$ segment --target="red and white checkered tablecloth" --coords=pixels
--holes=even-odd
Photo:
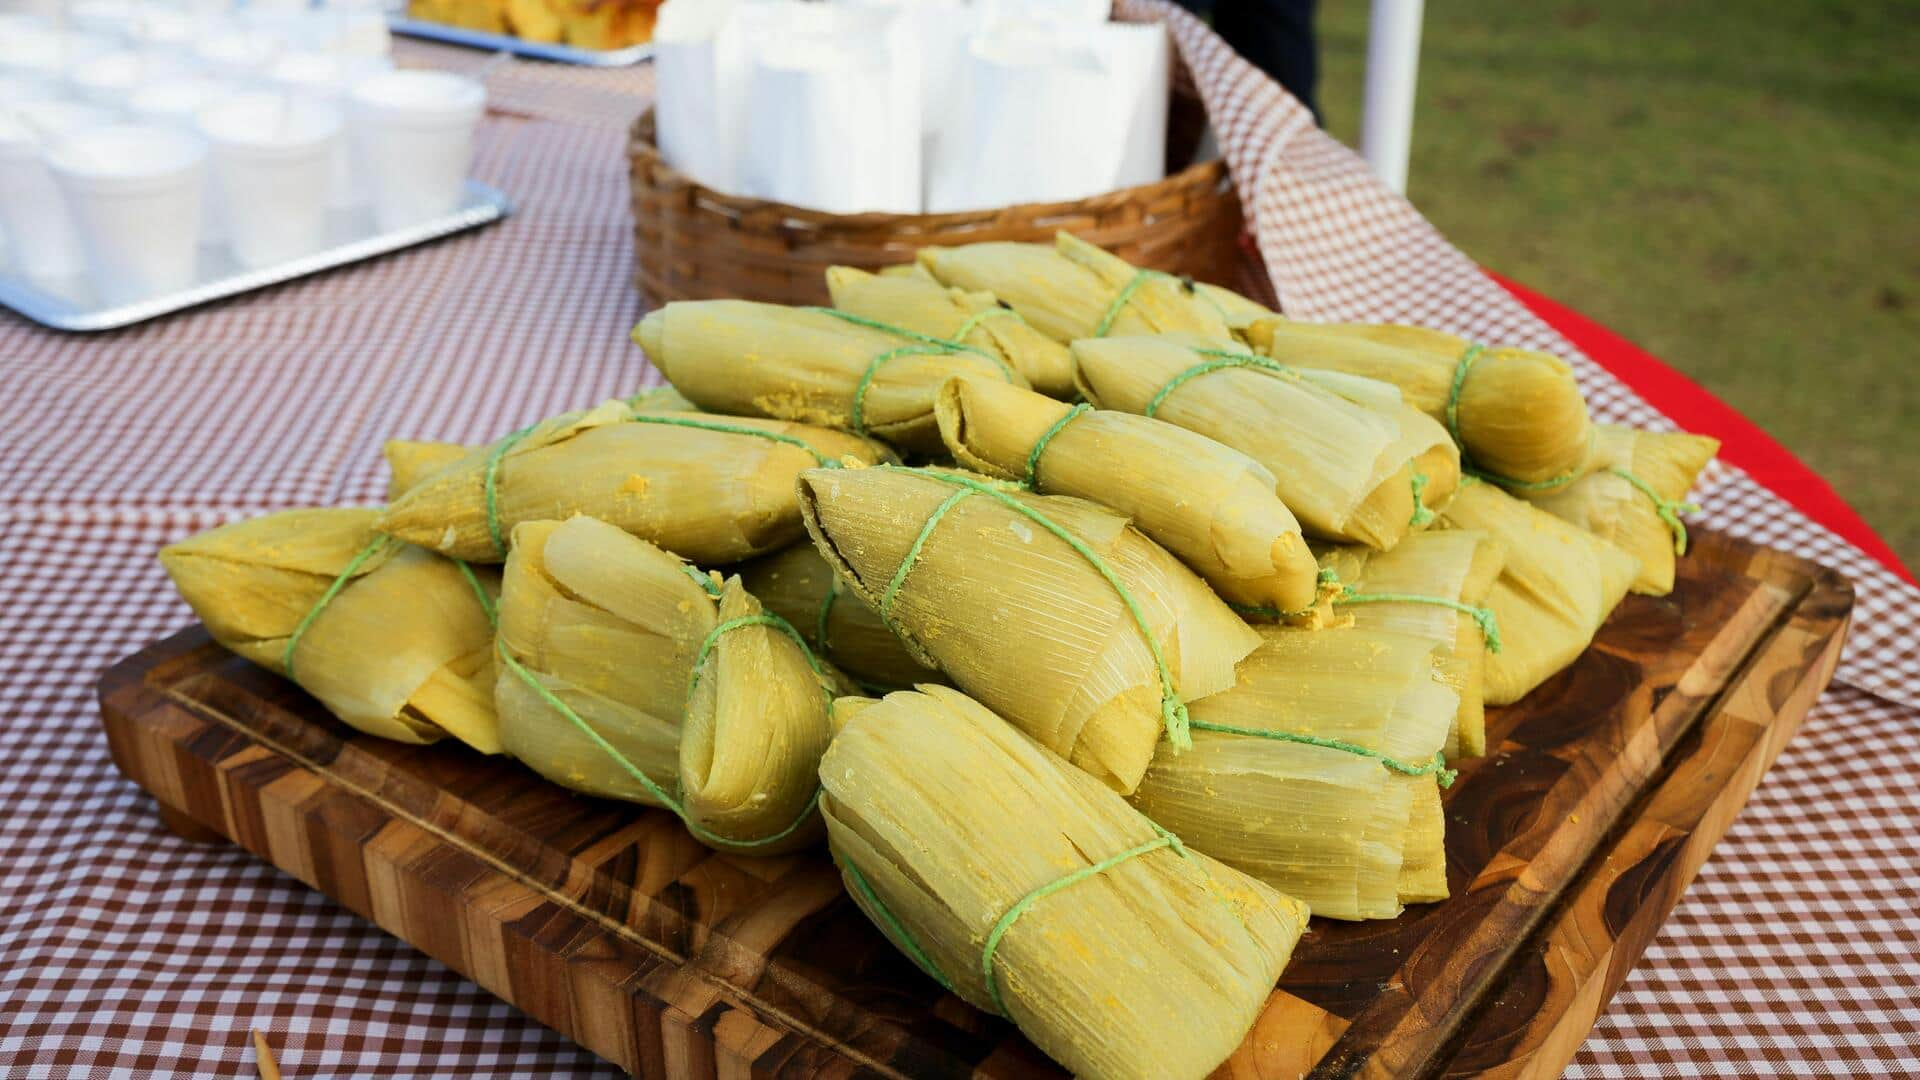
[[[384,486],[379,445],[394,434],[481,441],[532,419],[658,381],[625,336],[641,309],[632,287],[625,130],[652,90],[649,68],[607,72],[517,63],[489,78],[494,110],[482,127],[477,174],[513,195],[519,211],[501,226],[106,336],[66,337],[0,313],[0,774],[0,1076],[252,1076],[249,1029],[265,1031],[290,1077],[588,1075],[612,1070],[475,986],[240,850],[187,845],[159,828],[151,801],[111,767],[91,690],[105,665],[191,620],[152,558],[160,544],[238,516],[291,506],[374,501]],[[1859,587],[1857,626],[1834,689],[1822,700],[1596,1026],[1570,1071],[1573,1076],[1920,1072],[1920,797],[1920,594],[1735,470],[1716,469],[1704,494],[1707,524],[1837,566]],[[1663,418],[1500,290],[1281,93],[1192,20],[1151,0],[1123,0],[1124,15],[1166,18],[1209,103],[1273,282],[1291,315],[1424,323],[1487,341],[1557,350],[1573,359],[1600,418],[1658,427]],[[403,59],[453,68],[478,64],[480,54],[408,43]]]

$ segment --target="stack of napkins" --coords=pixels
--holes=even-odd
[[[669,164],[715,190],[837,213],[950,211],[1074,199],[1162,178],[1171,49],[1162,27],[1108,23],[1106,0],[934,0],[819,4],[785,0],[668,0],[655,30],[659,148]]]

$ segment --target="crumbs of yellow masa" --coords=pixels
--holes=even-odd
[[[650,486],[650,478],[640,474],[631,474],[626,477],[621,487],[621,492],[638,496],[645,496]]]

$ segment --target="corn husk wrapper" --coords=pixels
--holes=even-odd
[[[1095,410],[1081,414],[1056,431],[1042,450],[1033,478],[1036,491],[1091,499],[1127,515],[1140,530],[1176,555],[1228,601],[1292,612],[1310,608],[1315,598],[1318,567],[1295,518],[1274,493],[1274,475],[1247,456],[1206,437],[1165,422],[1125,413]],[[959,464],[999,479],[1025,481],[1034,446],[1071,412],[1065,404],[1000,383],[956,377],[942,388],[937,408],[943,439]]]
[[[695,413],[703,411],[673,386],[667,384],[644,391],[630,398],[629,402],[634,412],[642,414],[682,413]]]
[[[1568,364],[1549,354],[1513,348],[1483,348],[1461,384],[1456,416],[1467,457],[1479,469],[1526,484],[1577,474],[1588,453],[1593,432],[1586,404]],[[1374,378],[1398,386],[1409,403],[1444,424],[1456,369],[1470,343],[1452,335],[1410,326],[1300,323],[1277,318],[1257,321],[1246,330],[1247,339],[1266,355],[1291,366],[1334,370]]]
[[[440,469],[472,452],[472,447],[459,443],[431,441],[388,440],[383,447],[383,454],[389,470],[388,500],[395,499]]]
[[[803,534],[793,489],[796,475],[825,461],[879,462],[884,456],[874,444],[840,432],[780,421],[672,413],[649,414],[656,419],[685,419],[751,428],[805,443],[802,447],[751,435],[630,420],[635,415],[625,402],[610,401],[589,411],[568,413],[543,421],[505,447],[495,473],[495,509],[502,540],[521,521],[563,519],[577,513],[599,518],[691,560],[709,564],[729,563],[788,545]],[[484,476],[494,447],[480,447],[421,481],[388,507],[377,527],[393,536],[469,561],[501,561],[489,526]]]
[[[944,351],[920,341],[854,323],[819,310],[734,300],[672,302],[646,315],[632,334],[651,360],[684,396],[706,410],[739,416],[767,417],[871,434],[905,450],[936,453],[940,446],[933,416],[933,397],[947,376],[967,374],[1025,385],[1025,379],[995,352],[983,347]],[[861,382],[870,368],[873,374],[862,396]]]
[[[1257,302],[1235,291],[1220,286],[1202,282],[1194,282],[1193,287],[1197,295],[1217,311],[1224,322],[1237,335],[1242,335],[1256,322],[1277,317],[1277,313]]]
[[[382,450],[389,469],[388,497],[390,502],[440,469],[474,451],[476,447],[468,444],[437,441],[389,440]],[[649,415],[700,411],[670,386],[651,389],[628,400],[633,413]]]
[[[1201,434],[1240,451],[1267,468],[1277,478],[1276,493],[1311,535],[1389,549],[1408,533],[1416,516],[1413,493],[1414,451],[1428,432],[1403,432],[1403,410],[1392,404],[1392,388],[1369,384],[1389,395],[1377,407],[1353,401],[1354,394],[1335,392],[1313,379],[1248,367],[1218,369],[1184,381],[1162,399],[1154,417]],[[1162,390],[1187,370],[1214,358],[1196,351],[1190,339],[1124,337],[1074,342],[1072,348],[1084,395],[1100,408],[1143,415]]]
[[[1263,646],[1241,661],[1235,687],[1193,704],[1194,750],[1176,755],[1163,747],[1130,802],[1186,843],[1309,904],[1315,914],[1344,919],[1392,918],[1406,903],[1435,899],[1430,873],[1437,861],[1439,895],[1445,896],[1443,821],[1424,812],[1426,800],[1438,801],[1437,770],[1414,776],[1390,769],[1374,756],[1293,741],[1211,730],[1209,726],[1314,736],[1385,754],[1408,768],[1430,770],[1452,726],[1458,699],[1433,641],[1421,637],[1353,628],[1314,631],[1279,627],[1263,629]],[[1409,867],[1405,856],[1413,849],[1423,865]]]
[[[163,548],[158,557],[179,591],[220,645],[260,665],[284,674],[287,643],[337,579],[373,544],[374,549],[297,637],[291,678],[338,717],[363,732],[408,743],[433,743],[449,733],[486,754],[502,751],[492,700],[492,627],[473,585],[453,562],[419,549],[384,541],[373,529],[377,509],[302,509],[227,524]],[[475,578],[490,595],[498,586],[492,570],[474,567]]]
[[[811,471],[801,478],[801,496],[809,532],[846,585],[887,616],[911,652],[1049,748],[1124,793],[1135,788],[1164,732],[1178,739],[1178,701],[1195,701],[1232,685],[1234,664],[1259,644],[1259,637],[1178,560],[1106,509],[1077,499],[1002,492],[996,497],[955,486],[937,472],[885,468]],[[1000,499],[1036,512],[1087,547],[1106,565],[1136,603],[1150,634],[1143,634],[1118,590],[1073,545]],[[1169,696],[1151,650],[1158,645],[1174,690]],[[957,498],[929,529],[926,525],[947,500]],[[883,597],[899,576],[890,606]]]
[[[918,265],[942,284],[968,290],[989,292],[1018,312],[1031,327],[1061,343],[1102,336],[1168,333],[1192,334],[1222,345],[1236,341],[1231,329],[1216,307],[1170,275],[1150,275],[1139,280],[1123,303],[1120,295],[1141,274],[1137,267],[1101,249],[1061,232],[1053,245],[992,241],[953,247],[924,247],[917,255]]]
[[[1465,485],[1439,520],[1441,527],[1478,530],[1498,541],[1506,552],[1505,564],[1484,602],[1496,615],[1504,648],[1486,660],[1485,701],[1498,706],[1515,702],[1578,657],[1639,574],[1639,562],[1632,555],[1485,482]]]
[[[1307,906],[1190,848],[1153,847],[1031,902],[996,942],[991,993],[982,966],[986,939],[1005,915],[1033,891],[1160,837],[1154,826],[1119,797],[956,691],[933,686],[920,693],[902,692],[853,710],[822,761],[823,805],[831,846],[853,898],[883,932],[970,1004],[994,1010],[996,993],[1007,1014],[1038,1047],[1076,1075],[1114,1080],[1204,1076],[1234,1050],[1255,1020],[1307,923]]]
[[[1025,378],[1035,391],[1057,398],[1070,398],[1074,393],[1072,361],[1065,346],[1029,326],[1013,310],[1001,306],[993,294],[946,287],[926,277],[883,276],[848,267],[832,267],[825,273],[834,308],[946,340],[959,340],[994,352]]]
[[[594,519],[579,515],[564,522],[532,521],[517,526],[500,603],[500,642],[520,669],[502,663],[496,690],[506,748],[541,774],[579,792],[677,809],[698,838],[714,847],[766,854],[802,847],[819,838],[811,813],[818,759],[829,737],[828,694],[801,647],[774,627],[749,624],[715,637],[697,681],[692,668],[709,633],[729,619],[760,614],[760,605],[734,577],[719,585],[659,548]],[[618,752],[617,758],[580,729],[588,725]],[[554,707],[534,683],[565,705],[579,723]]]
[[[864,684],[884,691],[946,680],[937,669],[920,663],[866,601],[838,582],[831,567],[811,542],[803,542],[740,565],[739,572],[745,587],[771,611],[786,619],[807,638],[812,646],[845,673]]]
[[[1320,563],[1356,594],[1430,597],[1478,607],[1484,605],[1505,561],[1505,549],[1482,532],[1454,529],[1414,533],[1389,553],[1353,546],[1326,549]],[[1338,605],[1337,612],[1356,629],[1414,635],[1432,643],[1458,663],[1444,672],[1459,701],[1443,750],[1447,757],[1482,756],[1485,752],[1484,692],[1487,645],[1485,632],[1471,616],[1446,606],[1416,602],[1365,602]]]
[[[1662,505],[1677,516],[1687,492],[1719,448],[1718,439],[1685,433],[1653,433],[1612,425],[1598,425],[1588,473],[1559,491],[1538,495],[1520,493],[1536,506],[1595,535],[1639,559],[1641,568],[1631,590],[1661,597],[1673,589],[1676,555],[1683,552],[1685,532],[1661,516]],[[1628,475],[1652,489],[1643,492]]]

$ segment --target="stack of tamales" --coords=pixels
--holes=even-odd
[[[450,735],[584,794],[668,808],[702,841],[733,856],[785,853],[827,840],[855,903],[921,968],[971,1005],[1005,1015],[1068,1069],[1094,1077],[1196,1077],[1216,1067],[1245,1035],[1312,913],[1340,919],[1380,919],[1448,895],[1442,792],[1456,776],[1448,761],[1487,752],[1487,705],[1513,702],[1576,660],[1626,593],[1672,590],[1688,490],[1717,447],[1711,439],[1596,425],[1565,361],[1416,328],[1295,323],[1229,290],[1156,273],[1063,234],[1053,243],[928,248],[906,267],[829,272],[830,309],[729,300],[666,304],[632,333],[673,385],[542,420],[484,445],[394,440],[387,508],[289,511],[212,530],[164,549],[161,562],[218,642],[296,681],[342,720],[372,735],[420,744]]]

